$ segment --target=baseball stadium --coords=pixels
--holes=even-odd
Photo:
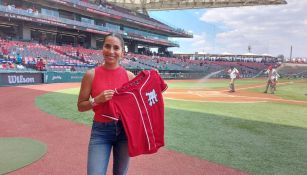
[[[155,69],[168,86],[163,93],[164,109],[164,134],[165,144],[157,153],[131,157],[128,171],[128,175],[280,175],[305,175],[307,170],[307,58],[275,56],[266,54],[196,53],[176,53],[170,50],[181,45],[171,38],[180,38],[193,39],[193,33],[170,25],[149,16],[149,11],[157,11],[215,8],[239,8],[246,6],[287,6],[288,2],[284,0],[184,0],[58,0],[0,0],[0,174],[21,175],[87,175],[87,154],[94,114],[92,110],[80,113],[77,104],[82,80],[87,72],[104,64],[102,49],[104,45],[104,36],[113,33],[120,35],[124,41],[124,56],[118,64],[135,75]],[[112,174],[112,155],[108,167],[107,174]],[[235,67],[235,78],[231,77]]]

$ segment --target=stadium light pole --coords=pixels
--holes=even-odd
[[[290,62],[292,58],[292,52],[293,48],[291,44],[290,51]]]

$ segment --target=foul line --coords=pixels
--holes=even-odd
[[[179,101],[194,102],[202,102],[217,103],[260,103],[269,102],[267,101],[222,101],[206,100],[191,100],[176,98],[170,98],[166,97],[165,99]]]

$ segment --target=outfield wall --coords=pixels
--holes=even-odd
[[[54,72],[46,71],[42,72],[38,71],[30,71],[26,72],[16,71],[1,71],[0,74],[0,86],[5,86],[26,85],[36,84],[49,83],[55,83],[76,82],[81,82],[82,79],[85,72]],[[203,73],[192,73],[184,72],[186,73],[178,72],[174,73],[164,72],[160,72],[161,77],[164,79],[198,79],[205,76],[205,74]],[[140,69],[139,71],[133,71],[134,75],[140,72]],[[216,77],[211,77],[214,78]]]
[[[44,72],[44,77],[43,82],[46,83],[57,83],[74,82],[81,82],[82,78],[83,78],[84,72],[51,72],[47,71],[49,72]]]
[[[26,85],[35,84],[48,83],[55,83],[76,82],[81,82],[84,72],[52,72],[46,71],[48,72],[42,72],[35,71],[31,72],[1,72],[0,75],[0,86],[5,86]]]

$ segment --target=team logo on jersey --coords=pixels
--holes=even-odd
[[[157,95],[154,89],[153,90],[147,93],[146,92],[146,96],[148,96],[148,102],[150,106],[151,106],[157,102],[158,102]]]

